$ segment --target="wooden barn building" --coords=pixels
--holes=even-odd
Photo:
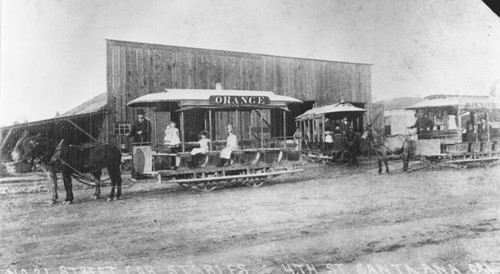
[[[168,88],[183,89],[214,89],[216,83],[221,83],[223,89],[242,90],[259,90],[272,91],[276,94],[290,96],[304,101],[303,105],[292,105],[286,119],[287,136],[291,136],[295,129],[294,118],[314,106],[321,106],[339,102],[341,98],[357,106],[369,109],[371,104],[371,64],[341,62],[226,51],[109,40],[107,40],[107,79],[108,101],[110,108],[108,136],[114,136],[116,144],[131,144],[125,135],[134,117],[133,109],[126,106],[127,102],[145,94],[161,92]],[[236,127],[235,132],[241,127],[250,128],[249,136],[241,136],[242,139],[262,138],[266,139],[282,135],[282,128],[270,125],[283,125],[283,113],[266,110],[250,113],[238,113],[243,117],[233,118],[234,113],[218,112],[215,121],[216,132],[223,134],[225,125],[234,121],[241,121]],[[163,132],[169,120],[179,122],[179,114],[175,111],[165,111],[161,109],[146,108],[146,118],[156,122],[158,128],[153,133],[155,144],[162,144]],[[192,111],[185,116],[185,140],[195,139],[199,131],[203,129],[202,119],[197,119],[197,113]],[[225,139],[225,135],[211,137],[215,139]],[[259,136],[262,131],[265,136]]]
[[[287,135],[291,136],[295,129],[294,118],[314,106],[321,106],[339,102],[341,98],[359,107],[368,108],[368,117],[373,116],[371,90],[371,64],[330,61],[194,48],[111,40],[107,40],[107,93],[102,94],[66,113],[60,117],[0,128],[0,139],[1,161],[8,161],[10,152],[23,130],[27,130],[32,134],[45,134],[57,139],[65,138],[73,143],[110,142],[118,146],[123,144],[130,148],[130,139],[126,136],[135,117],[134,109],[125,106],[129,101],[146,94],[161,92],[168,88],[185,89],[214,89],[217,82],[222,84],[223,89],[272,91],[276,94],[290,96],[304,101],[303,105],[291,105],[286,120]],[[216,112],[215,128],[223,128],[234,120],[241,121],[236,127],[250,128],[249,136],[240,136],[245,139],[269,138],[282,135],[283,115],[281,111],[262,110],[251,113],[240,113],[237,119],[227,112]],[[163,131],[170,120],[179,121],[179,113],[175,111],[166,111],[161,109],[145,108],[147,118],[155,121],[158,127],[153,133],[155,144],[161,144],[163,139]],[[185,140],[195,139],[200,130],[203,130],[203,123],[195,111],[185,115]],[[225,139],[225,135],[210,137],[214,139]],[[274,128],[270,125],[281,125]]]

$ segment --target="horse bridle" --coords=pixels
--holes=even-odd
[[[56,163],[60,160],[61,151],[62,149],[62,145],[64,141],[64,139],[62,139],[58,144],[56,147],[54,152],[50,159],[49,164],[52,165]]]

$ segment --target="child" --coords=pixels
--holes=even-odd
[[[176,123],[172,120],[165,130],[164,144],[171,154],[172,153],[177,153],[178,151],[178,147],[181,145],[179,131],[176,127]],[[170,161],[169,168],[176,169],[180,161],[180,158],[178,158],[174,156],[173,155],[170,159]],[[174,163],[173,165],[171,164]]]

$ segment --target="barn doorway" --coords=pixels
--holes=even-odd
[[[313,108],[315,101],[305,101],[301,104],[289,104],[288,108],[290,111],[286,113],[286,136],[292,137],[296,129],[295,118],[308,110]],[[283,111],[278,109],[273,109],[271,112],[271,118],[272,124],[271,131],[272,137],[283,137]]]

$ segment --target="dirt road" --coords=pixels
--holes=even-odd
[[[78,188],[75,193],[76,202],[66,207],[60,203],[49,207],[46,203],[50,196],[41,182],[0,183],[0,235],[0,272],[9,273],[111,273],[361,273],[492,273],[500,269],[500,168],[422,170],[407,174],[377,175],[372,165],[369,170],[308,164],[307,171],[297,176],[282,176],[259,188],[234,186],[208,193],[186,191],[174,185],[160,185],[154,180],[140,182],[125,190],[123,200],[107,203],[105,199],[91,200],[93,190]],[[102,193],[107,194],[110,188],[104,188]],[[62,189],[59,197],[65,198]]]

